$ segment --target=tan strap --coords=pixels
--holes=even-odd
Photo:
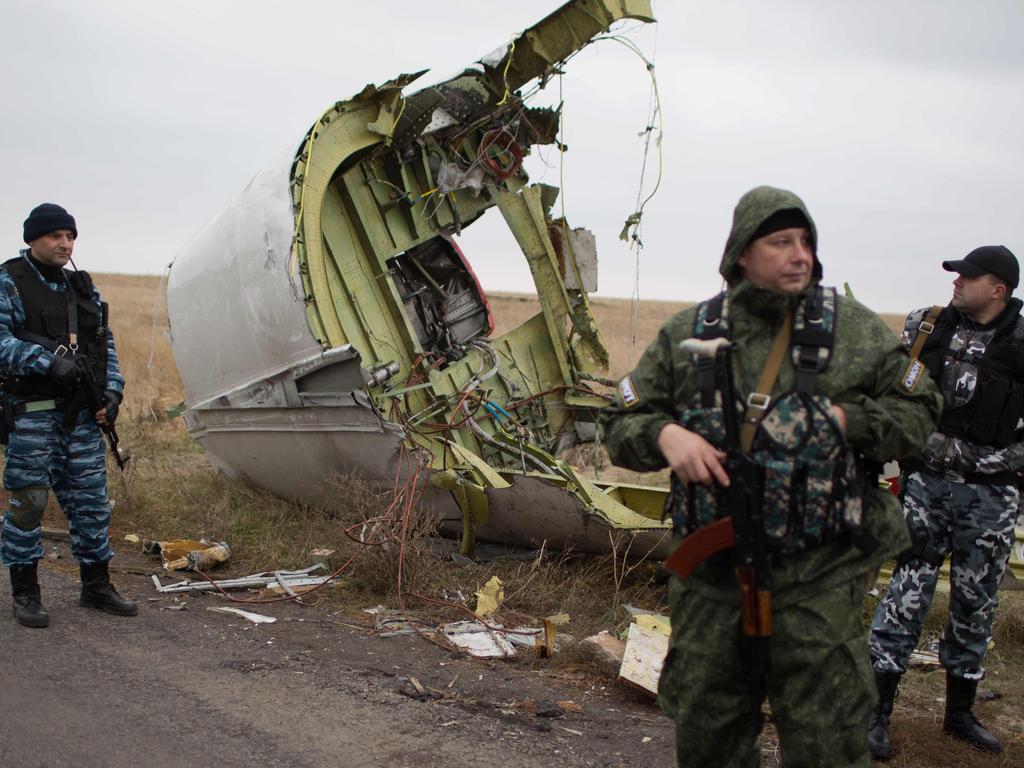
[[[777,379],[782,363],[789,349],[793,322],[792,312],[786,314],[783,323],[774,340],[755,390],[748,396],[744,418],[740,433],[740,448],[745,453],[750,450],[754,436],[771,403],[771,393]]]
[[[934,330],[934,325],[943,308],[941,305],[933,305],[918,327],[910,352],[910,357],[915,360],[919,358],[920,353],[930,335]]]

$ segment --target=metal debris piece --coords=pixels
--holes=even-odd
[[[509,640],[500,632],[487,630],[475,622],[455,622],[442,627],[442,632],[448,642],[477,658],[514,658],[517,652]]]
[[[276,617],[268,616],[232,607],[220,606],[207,607],[208,611],[231,614],[240,616],[254,623],[260,624],[263,623],[273,623],[277,621]]]
[[[273,584],[284,585],[293,588],[310,585],[323,584],[333,580],[329,577],[313,577],[308,574],[321,569],[326,570],[324,563],[319,563],[303,570],[266,572],[234,579],[193,582],[187,579],[178,583],[166,585],[161,584],[158,576],[154,574],[152,578],[157,591],[161,593],[203,592],[219,590],[248,589],[265,588]]]
[[[936,669],[941,666],[939,658],[938,652],[925,649],[919,649],[912,652],[908,660],[908,667],[925,670]]]

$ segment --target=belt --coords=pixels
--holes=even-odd
[[[16,415],[54,410],[58,410],[62,411],[66,410],[68,402],[63,398],[58,399],[51,399],[20,402],[13,404],[12,409]]]

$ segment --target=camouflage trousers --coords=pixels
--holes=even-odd
[[[42,558],[40,511],[30,514],[17,507],[26,505],[24,489],[39,489],[34,506],[45,505],[46,493],[41,489],[52,489],[68,522],[72,553],[81,564],[92,565],[109,561],[112,556],[108,536],[111,511],[107,490],[104,438],[91,415],[84,411],[70,434],[62,430],[63,413],[51,410],[18,415],[6,450],[3,478],[4,486],[12,495],[12,506],[4,515],[0,556],[4,565],[27,564]],[[32,521],[31,528],[25,528],[27,519]]]
[[[878,701],[861,617],[864,581],[860,577],[773,612],[770,667],[765,679],[767,696],[781,743],[782,764],[790,768],[866,768],[871,765],[866,739],[869,713]],[[670,581],[672,637],[659,684],[659,705],[675,721],[678,764],[681,768],[757,768],[761,761],[759,738],[763,719],[753,716],[751,690],[741,656],[739,602],[726,604],[703,596],[674,577]]]
[[[1013,526],[1019,510],[1019,490],[1011,485],[970,484],[947,481],[928,469],[908,474],[904,487],[904,512],[914,545],[910,554],[901,558],[892,576],[887,593],[877,607],[872,622],[869,641],[873,667],[880,672],[903,673],[920,636],[922,624],[932,602],[942,561],[951,553],[949,619],[940,640],[940,661],[951,675],[977,681],[984,676],[983,660],[992,634],[992,622],[998,603],[998,586],[1004,574],[1014,536]]]

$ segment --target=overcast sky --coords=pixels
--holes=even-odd
[[[630,296],[638,261],[641,299],[702,299],[719,289],[717,266],[736,201],[750,187],[764,183],[791,188],[803,197],[818,223],[826,283],[850,283],[856,295],[878,311],[896,311],[948,300],[950,276],[939,265],[981,244],[1004,244],[1024,258],[1024,3],[1019,0],[912,0],[845,3],[802,0],[658,0],[656,29],[626,22],[629,34],[655,62],[664,116],[663,185],[645,210],[640,257],[616,237],[637,200],[651,84],[642,62],[622,45],[605,40],[571,61],[563,85],[565,104],[565,205],[570,223],[595,230],[601,263],[599,295]],[[78,218],[77,263],[94,271],[160,274],[184,243],[227,204],[263,166],[297,143],[327,105],[400,73],[432,68],[411,90],[448,77],[556,8],[555,0],[493,2],[200,0],[171,2],[0,0],[0,103],[4,108],[0,152],[0,243],[12,257],[21,246],[22,221],[34,204],[60,202]],[[462,244],[487,289],[531,291],[528,271],[495,209],[465,233]],[[558,153],[545,150],[529,164],[534,179],[559,184]],[[658,161],[652,149],[647,168],[648,188]],[[545,100],[558,102],[557,79]]]

